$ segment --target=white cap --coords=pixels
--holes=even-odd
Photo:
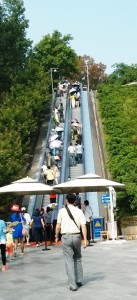
[[[21,210],[21,211],[25,211],[26,209],[26,207],[22,207]]]

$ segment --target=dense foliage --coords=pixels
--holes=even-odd
[[[117,206],[119,215],[132,214],[137,213],[137,121],[137,85],[133,83],[137,82],[137,65],[129,66],[120,63],[120,65],[116,65],[116,69],[112,74],[108,76],[107,82],[101,85],[98,89],[98,95],[100,111],[101,116],[105,134],[105,140],[107,155],[107,165],[112,175],[113,180],[126,184],[126,193],[118,193],[117,198],[118,196]]]
[[[3,4],[0,4],[0,28],[1,32],[0,39],[0,146],[0,186],[8,184],[13,181],[25,176],[33,155],[33,151],[39,132],[43,120],[49,121],[50,115],[50,109],[52,96],[51,83],[51,68],[58,68],[57,75],[53,74],[53,78],[54,84],[65,75],[71,79],[79,70],[78,58],[74,51],[70,48],[69,41],[72,39],[70,35],[63,36],[57,30],[50,36],[48,33],[33,49],[29,39],[26,38],[26,31],[28,27],[28,22],[25,18],[25,11],[22,0],[3,0]],[[1,205],[6,204],[1,199]]]

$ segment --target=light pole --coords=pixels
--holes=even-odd
[[[85,60],[86,67],[87,81],[87,90],[89,93],[89,73],[88,64],[89,60]]]
[[[57,72],[58,68],[50,68],[51,74],[51,79],[52,93],[52,98],[54,94],[54,90],[53,79],[53,72]]]

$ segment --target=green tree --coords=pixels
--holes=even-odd
[[[0,88],[1,92],[9,90],[12,84],[20,74],[24,68],[26,61],[28,52],[30,48],[31,44],[30,40],[26,38],[26,30],[28,27],[28,22],[25,18],[24,14],[25,10],[22,0],[3,0],[3,4],[4,5],[0,4],[0,33],[1,31],[0,38]]]
[[[52,35],[48,34],[34,47],[35,59],[39,61],[43,67],[45,72],[49,72],[49,76],[50,74],[50,68],[58,68],[58,70],[60,78],[63,77],[70,79],[75,77],[79,70],[79,67],[78,58],[75,52],[70,46],[69,44],[72,39],[71,35],[67,35],[63,36],[60,32],[56,31],[54,31]]]

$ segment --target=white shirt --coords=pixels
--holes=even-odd
[[[31,221],[31,218],[29,214],[28,213],[24,213],[23,215],[26,221],[26,225],[29,225]]]
[[[79,145],[76,146],[76,150],[77,154],[82,154],[82,145],[77,144]]]
[[[46,175],[47,167],[46,165],[43,165],[41,168],[44,174]]]
[[[91,207],[88,205],[83,208],[85,209],[83,209],[86,220],[86,222],[90,222],[91,221],[90,217],[91,219],[93,217],[93,213]]]
[[[72,145],[68,147],[68,149],[69,153],[74,154],[76,151],[75,147]]]
[[[68,207],[70,210],[75,220],[76,224],[74,222],[69,216],[67,211],[66,208],[63,208],[59,210],[57,221],[58,224],[61,224],[61,233],[79,233],[80,231],[80,226],[86,224],[85,216],[84,215],[82,211],[78,208],[72,205],[68,205]],[[76,225],[77,223],[78,227]],[[79,226],[79,230],[78,228]]]

